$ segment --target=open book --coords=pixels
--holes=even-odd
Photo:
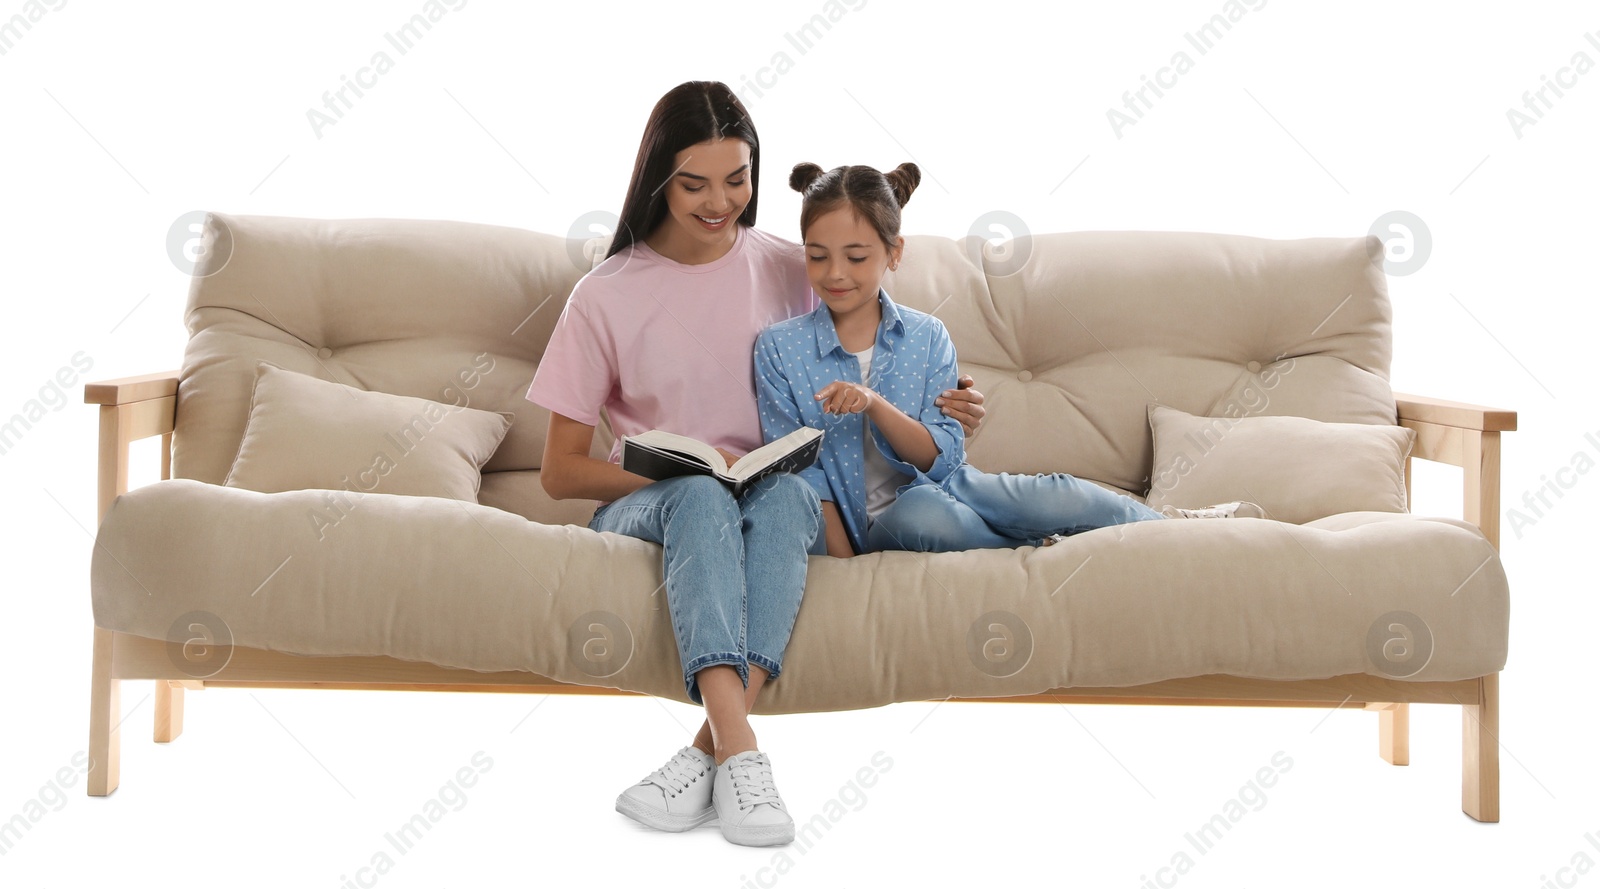
[[[812,465],[818,458],[823,431],[802,427],[743,456],[730,467],[716,449],[692,438],[656,430],[623,438],[621,467],[625,470],[655,480],[694,474],[713,476],[729,486],[735,495],[742,494],[747,486],[768,475],[777,472],[797,472]]]

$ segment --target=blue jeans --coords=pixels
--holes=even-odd
[[[747,688],[751,663],[777,678],[804,591],[808,552],[820,537],[821,513],[818,497],[810,485],[791,473],[775,473],[749,487],[738,499],[718,481],[706,476],[688,476],[655,482],[599,509],[588,526],[595,531],[611,531],[662,545],[666,598],[690,700],[702,704],[695,674],[706,667],[721,664],[734,665]]]
[[[984,473],[965,463],[938,485],[924,484],[905,489],[868,529],[868,549],[931,552],[1038,545],[1053,533],[1067,535],[1112,525],[1165,518],[1161,514],[1126,495],[1118,494],[1063,473],[1028,475]]]

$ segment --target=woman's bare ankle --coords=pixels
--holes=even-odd
[[[747,721],[746,689],[736,670],[730,665],[712,665],[696,674],[703,701],[712,744],[711,753],[719,765],[729,756],[756,749],[755,733]]]
[[[746,737],[735,739],[718,739],[722,742],[715,744],[712,754],[715,761],[719,766],[728,758],[737,754],[758,749],[755,737],[753,732]]]
[[[710,728],[708,721],[702,725],[700,730],[691,743],[693,747],[708,755],[714,755],[714,745]]]

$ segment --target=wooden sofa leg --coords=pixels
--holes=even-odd
[[[1397,703],[1379,711],[1380,731],[1379,744],[1381,757],[1390,764],[1398,766],[1409,765],[1409,703]]]
[[[1498,678],[1497,672],[1480,678],[1478,699],[1463,704],[1463,782],[1463,812],[1480,822],[1496,822],[1500,820],[1498,733],[1498,713],[1499,709]]]
[[[180,736],[183,730],[184,698],[185,688],[177,683],[161,680],[155,680],[155,714],[154,741],[158,743],[168,743]]]
[[[92,672],[89,753],[90,761],[87,776],[87,793],[92,796],[105,796],[117,789],[119,783],[120,747],[119,724],[121,720],[120,681],[113,673],[113,650],[115,634],[111,631],[95,627]]]

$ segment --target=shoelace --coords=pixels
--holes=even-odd
[[[646,779],[646,783],[656,783],[666,788],[671,796],[681,793],[691,784],[705,775],[703,763],[685,754],[680,753]]]
[[[734,782],[734,788],[740,810],[748,809],[760,804],[769,803],[783,808],[782,802],[775,785],[770,764],[764,754],[740,761],[731,768],[729,773]]]

